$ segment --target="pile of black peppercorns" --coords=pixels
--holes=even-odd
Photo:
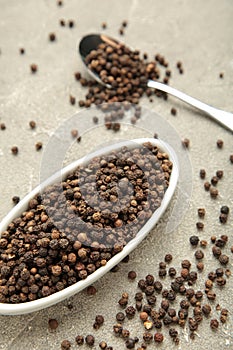
[[[102,266],[106,265],[108,260],[123,249],[126,244],[136,236],[140,229],[161,204],[165,192],[168,187],[172,166],[167,154],[161,151],[150,143],[146,143],[142,146],[134,144],[133,149],[124,147],[105,156],[93,158],[88,164],[79,167],[67,176],[63,182],[46,187],[42,194],[36,195],[29,203],[28,209],[19,217],[13,220],[2,234],[0,240],[0,303],[20,303],[48,296],[84,279]]]

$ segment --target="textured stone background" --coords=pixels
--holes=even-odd
[[[171,84],[187,93],[219,108],[232,111],[233,75],[233,56],[232,33],[233,4],[231,0],[201,0],[191,1],[179,0],[167,1],[149,0],[145,2],[137,0],[128,1],[96,0],[64,0],[64,6],[58,8],[56,1],[0,0],[0,122],[6,123],[7,129],[0,132],[0,221],[12,207],[11,197],[16,194],[22,198],[39,183],[43,162],[43,152],[36,152],[34,144],[41,140],[45,145],[60,125],[66,125],[66,121],[80,108],[69,104],[69,93],[80,99],[87,93],[74,79],[73,72],[84,69],[77,54],[77,44],[84,34],[101,31],[101,23],[106,20],[108,27],[105,33],[119,38],[118,30],[123,19],[127,19],[129,24],[122,39],[132,47],[148,52],[151,57],[158,52],[166,56],[173,72]],[[59,349],[61,341],[66,338],[72,341],[72,348],[77,348],[74,341],[75,335],[93,333],[98,341],[105,340],[117,350],[124,349],[123,343],[112,335],[112,326],[115,321],[114,316],[118,310],[117,301],[123,291],[135,293],[137,283],[130,283],[127,278],[128,271],[136,269],[139,279],[149,273],[157,274],[158,264],[169,251],[175,256],[172,265],[179,269],[181,259],[188,258],[194,263],[193,252],[189,244],[189,236],[196,233],[197,207],[206,207],[205,229],[199,236],[209,241],[210,234],[229,234],[229,241],[226,251],[233,245],[232,230],[232,212],[226,225],[221,225],[218,220],[219,208],[226,203],[233,211],[233,168],[228,156],[233,153],[233,142],[231,133],[200,113],[169,96],[168,102],[155,98],[152,104],[146,98],[142,101],[144,105],[164,118],[163,136],[169,122],[181,138],[187,137],[191,141],[189,153],[192,169],[190,185],[193,189],[189,209],[182,216],[182,222],[174,219],[174,231],[165,232],[176,197],[159,224],[131,255],[129,264],[120,264],[120,270],[115,273],[109,273],[96,283],[97,295],[89,297],[85,290],[72,298],[73,309],[69,311],[67,300],[45,310],[22,316],[0,316],[1,341],[0,348],[6,350],[36,349],[40,350]],[[180,330],[180,345],[175,348],[164,328],[165,341],[160,349],[233,349],[233,339],[232,276],[224,289],[217,291],[217,303],[230,310],[228,323],[220,328],[216,334],[209,329],[209,320],[204,320],[197,332],[195,341],[190,340],[187,329]],[[154,130],[148,129],[148,125],[141,124],[145,131],[140,131],[136,128],[125,127],[117,136],[101,128],[87,131],[79,145],[75,144],[65,158],[65,163],[82,155],[109,140],[149,135],[153,131],[161,132],[150,120]],[[224,177],[218,185],[220,194],[218,200],[211,200],[208,193],[203,190],[203,184],[199,177],[199,169],[205,167],[209,180],[219,168],[224,170]],[[205,254],[206,269],[196,284],[202,288],[206,273],[219,266],[208,248]],[[106,320],[105,324],[97,333],[91,329],[96,313],[102,313]],[[140,323],[136,320],[126,323],[133,335],[142,334]],[[59,327],[55,333],[48,332],[47,322],[50,317],[59,320]],[[60,27],[59,22],[61,18],[75,20],[75,28]],[[182,60],[184,67],[184,75],[179,75],[175,66],[177,60]],[[32,75],[29,67],[32,62],[38,64],[38,74]],[[9,150],[15,143],[19,148],[19,154],[15,158]],[[51,44],[47,37],[50,32],[56,32],[57,41]],[[219,137],[224,140],[223,150],[216,149],[216,141]],[[35,131],[30,130],[28,122],[33,119],[38,123]],[[176,107],[178,112],[175,118],[170,113],[171,107]],[[19,55],[19,47],[25,47],[25,55]],[[219,79],[219,72],[224,72],[224,79]],[[219,317],[213,306],[213,317]],[[61,136],[57,145],[62,145],[63,140]],[[232,267],[232,255],[228,267]]]

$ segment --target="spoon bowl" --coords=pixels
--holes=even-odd
[[[122,141],[100,149],[72,163],[56,173],[36,188],[17,204],[2,221],[0,224],[0,233],[7,229],[8,225],[16,218],[20,216],[28,207],[29,201],[44,190],[48,186],[60,182],[64,179],[74,170],[79,166],[88,164],[92,158],[106,155],[113,151],[119,151],[124,145],[130,149],[134,148],[137,145],[141,146],[146,142],[150,142],[153,146],[157,146],[161,151],[167,153],[173,165],[169,181],[169,185],[165,193],[160,206],[152,215],[142,228],[139,231],[136,236],[125,245],[122,251],[113,256],[106,264],[106,265],[99,268],[85,279],[81,280],[70,286],[62,290],[48,296],[32,301],[16,304],[4,303],[0,303],[0,314],[9,315],[18,315],[32,312],[51,306],[77,293],[92,284],[116,265],[133,250],[134,250],[156,224],[166,209],[173,195],[176,188],[179,176],[179,168],[177,156],[174,150],[166,143],[158,139],[148,138],[143,138],[127,141]]]
[[[203,112],[216,121],[228,129],[233,131],[233,114],[216,108],[200,101],[166,84],[153,80],[149,79],[143,88],[153,88],[164,92],[170,94],[188,104],[194,107]],[[110,84],[105,84],[101,79],[101,78],[94,70],[90,69],[86,62],[86,58],[91,51],[98,49],[99,44],[106,43],[114,47],[119,47],[123,44],[116,40],[108,36],[101,34],[89,34],[82,38],[79,44],[79,53],[84,64],[90,75],[97,81],[108,88],[112,88]]]
[[[89,68],[86,63],[86,58],[88,55],[92,50],[96,50],[101,43],[107,43],[111,46],[116,47],[120,46],[120,43],[116,40],[105,35],[101,34],[90,34],[83,37],[79,44],[79,52],[83,62],[87,69],[89,74],[97,81],[108,88],[112,88],[110,84],[105,84],[97,73]]]

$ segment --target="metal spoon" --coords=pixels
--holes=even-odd
[[[157,81],[148,80],[147,87],[157,89],[172,95],[189,104],[204,112],[212,118],[232,131],[233,131],[233,114],[216,108],[202,102],[197,99],[190,96],[172,87]],[[107,43],[112,46],[116,46],[120,45],[120,42],[112,38],[105,35],[99,34],[91,34],[83,37],[79,44],[79,52],[84,63],[89,73],[95,80],[109,88],[112,86],[104,84],[99,75],[88,67],[85,60],[86,56],[93,50],[96,50],[99,44],[103,43]]]

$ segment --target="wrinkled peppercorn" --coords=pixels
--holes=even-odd
[[[50,33],[49,36],[49,40],[52,42],[56,41],[56,34],[54,33]]]
[[[191,245],[195,246],[198,245],[199,241],[199,237],[194,235],[192,236],[191,236],[189,240],[190,240]]]
[[[93,335],[87,335],[85,338],[86,344],[90,346],[93,346],[95,342],[95,339]]]
[[[202,250],[197,250],[195,253],[195,258],[198,260],[200,260],[204,258],[204,254]]]
[[[32,73],[36,73],[38,70],[38,66],[37,65],[33,63],[33,64],[30,65],[30,68]]]
[[[200,169],[199,174],[201,179],[205,179],[206,175],[206,173],[205,169]]]
[[[76,343],[79,345],[85,344],[84,343],[84,337],[81,335],[77,335],[75,338]]]
[[[170,267],[172,268],[169,268],[168,272],[169,276],[173,278],[174,276],[175,278],[176,273],[176,269],[174,267]]]
[[[128,275],[128,279],[133,280],[137,277],[137,275],[135,271],[129,271]]]
[[[219,257],[219,262],[223,265],[227,265],[229,261],[229,257],[227,255],[223,254],[222,253]]]
[[[17,155],[19,151],[18,147],[17,146],[13,146],[11,149],[12,154]]]
[[[220,148],[222,148],[224,143],[223,140],[219,139],[218,139],[216,143],[218,148],[222,149]]]
[[[211,319],[210,324],[211,329],[213,330],[217,330],[219,326],[219,323],[217,319]]]
[[[55,319],[49,319],[48,323],[49,327],[51,330],[55,330],[58,326],[58,321]]]
[[[71,348],[71,344],[69,340],[63,340],[61,344],[61,349],[64,350],[69,350]]]
[[[164,338],[163,334],[161,333],[155,333],[154,336],[154,340],[156,343],[160,343],[163,342]]]
[[[135,340],[132,338],[130,338],[126,340],[125,344],[127,349],[133,349],[135,346]]]

